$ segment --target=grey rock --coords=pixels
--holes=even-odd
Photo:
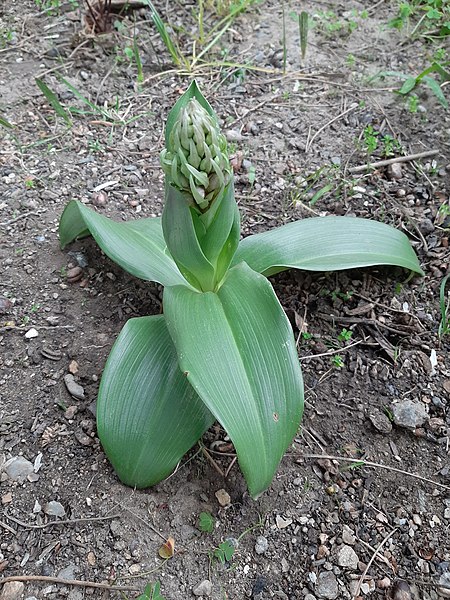
[[[351,546],[355,543],[356,539],[353,532],[350,528],[349,526],[344,524],[343,526],[342,537],[344,543]]]
[[[390,165],[387,167],[387,174],[388,178],[392,180],[392,179],[397,180],[402,178],[403,176],[403,168],[401,164],[399,163],[395,163]]]
[[[239,131],[233,130],[229,130],[224,133],[226,138],[228,142],[234,142],[241,141],[245,138],[244,137]]]
[[[75,382],[74,376],[71,374],[66,374],[64,377],[64,382],[69,393],[75,398],[83,401],[85,397],[84,393],[84,389],[82,386]]]
[[[68,596],[68,600],[84,600],[85,596],[84,597],[84,593],[81,589],[77,588],[75,588],[70,591]]]
[[[2,590],[0,594],[0,600],[19,600],[21,597],[24,590],[24,585],[22,582],[14,581],[12,582],[8,582],[3,585]]]
[[[198,585],[193,588],[193,594],[198,597],[202,596],[203,597],[207,597],[211,596],[212,592],[212,586],[213,588],[211,581],[207,580],[202,580]]]
[[[433,223],[429,218],[425,218],[420,221],[418,225],[420,230],[421,231],[423,235],[427,235],[431,234],[434,230],[435,228]]]
[[[51,501],[49,502],[43,506],[43,510],[46,515],[53,516],[62,517],[66,514],[64,508],[60,502],[55,501]]]
[[[389,434],[392,430],[392,424],[386,414],[377,409],[373,409],[369,415],[369,419],[376,430],[384,434]]]
[[[20,483],[24,481],[28,476],[32,474],[34,469],[33,464],[22,456],[15,456],[10,459],[4,464],[3,469],[5,471],[9,478]]]
[[[76,565],[72,563],[67,566],[58,572],[58,577],[65,580],[74,580],[75,578],[76,569]]]
[[[421,402],[412,400],[406,400],[393,405],[392,406],[392,410],[395,424],[401,427],[412,429],[422,425],[427,421],[429,417],[425,407]]]
[[[338,583],[335,575],[330,571],[322,571],[318,577],[316,590],[318,598],[324,598],[328,600],[333,600],[337,598],[339,593]]]
[[[268,547],[268,539],[263,536],[258,536],[256,539],[255,546],[255,550],[256,554],[261,555],[265,553],[267,551]]]
[[[338,550],[337,557],[337,564],[342,567],[353,569],[356,569],[358,565],[359,559],[356,553],[351,546],[344,545]]]
[[[307,594],[304,598],[304,600],[316,600],[315,596],[314,596],[311,594]]]

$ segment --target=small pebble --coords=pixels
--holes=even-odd
[[[255,550],[256,554],[261,555],[265,553],[267,551],[268,547],[268,541],[266,537],[262,536],[258,536],[256,539],[255,546]]]
[[[4,297],[0,297],[0,314],[6,313],[12,307],[12,303],[9,299]]]
[[[215,495],[220,505],[220,506],[225,507],[231,504],[231,498],[227,491],[223,488],[218,490],[215,493]]]
[[[85,400],[84,389],[82,386],[75,382],[74,376],[71,374],[66,374],[64,377],[64,382],[69,393],[75,398],[81,400]]]
[[[342,567],[353,569],[356,569],[358,566],[359,559],[352,547],[347,545],[342,545],[337,554],[337,564]]]
[[[422,219],[419,223],[418,226],[423,235],[427,235],[431,234],[434,230],[435,228],[433,222],[428,218],[424,218],[426,219]]]
[[[407,400],[392,405],[392,411],[395,424],[401,427],[413,429],[422,425],[428,420],[429,416],[423,403],[412,400]]]
[[[25,338],[28,339],[32,339],[38,337],[39,333],[38,332],[35,328],[30,328],[25,334]]]
[[[202,581],[196,586],[192,590],[194,595],[200,597],[207,597],[211,596],[212,592],[212,586],[213,588],[211,581],[207,579]]]
[[[348,525],[344,524],[342,532],[342,538],[344,543],[348,545],[354,545],[356,540],[355,536],[354,536],[353,532]]]
[[[24,583],[16,581],[11,581],[13,582],[8,582],[4,584],[0,593],[0,600],[19,600],[24,592]]]
[[[8,460],[3,466],[3,470],[5,471],[9,478],[20,483],[22,483],[27,477],[33,473],[34,469],[33,464],[22,456],[15,456]]]
[[[389,434],[392,430],[392,424],[386,414],[381,411],[377,409],[372,409],[369,415],[369,419],[376,430],[384,434]]]
[[[60,502],[56,501],[50,501],[43,506],[43,510],[46,515],[53,516],[62,517],[66,514],[64,508]]]
[[[319,598],[323,598],[329,600],[334,600],[338,597],[339,593],[338,583],[336,577],[333,572],[329,571],[322,571],[319,575],[317,581],[316,593]]]
[[[397,180],[402,178],[403,176],[403,172],[402,165],[399,163],[395,163],[390,165],[387,167],[387,175],[389,179],[392,179]]]
[[[279,515],[277,515],[275,521],[276,519],[276,525],[278,529],[284,529],[286,528],[293,523],[293,519],[291,518],[286,518],[286,519]]]
[[[398,580],[394,585],[392,590],[391,595],[392,600],[412,600],[412,595],[411,590],[409,585],[404,581]]]
[[[59,571],[57,576],[62,579],[67,580],[75,580],[76,565],[72,563],[71,563],[61,570]]]

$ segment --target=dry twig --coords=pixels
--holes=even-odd
[[[353,174],[366,172],[366,170],[373,169],[390,165],[397,163],[410,162],[418,159],[431,157],[439,154],[439,150],[430,150],[419,153],[408,155],[396,157],[395,158],[382,160],[371,163],[350,168],[349,172]]]
[[[353,596],[352,600],[356,600],[359,595],[360,589],[365,577],[368,572],[370,567],[381,549],[384,545],[393,535],[398,528],[396,527],[390,531],[380,543],[375,550],[369,561],[366,566],[358,582],[358,584]]]
[[[0,586],[6,583],[16,581],[20,581],[24,582],[33,581],[48,583],[54,583],[69,586],[87,587],[107,590],[112,591],[133,591],[138,592],[142,590],[139,588],[127,586],[112,586],[108,584],[79,580],[67,580],[62,578],[45,576],[27,575],[23,575],[21,576],[11,576],[0,579]]]
[[[324,459],[348,462],[354,463],[358,463],[362,466],[370,468],[379,468],[392,471],[404,475],[408,476],[444,489],[450,491],[450,486],[441,483],[401,469],[380,463],[373,462],[362,459],[344,457],[340,456],[317,454],[319,455],[311,454],[303,454],[301,458],[310,459]]]
[[[42,529],[56,525],[70,525],[85,522],[93,522],[106,520],[110,520],[121,517],[117,514],[108,516],[79,518],[70,520],[52,521],[44,524],[36,525],[27,523],[16,518],[6,514],[6,518],[10,520],[23,527],[30,529]]]

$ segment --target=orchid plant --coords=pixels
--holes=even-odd
[[[105,253],[128,272],[144,280],[155,281],[164,286],[163,315],[128,319],[112,348],[102,376],[97,405],[98,434],[106,454],[123,483],[140,488],[151,486],[168,477],[183,456],[217,419],[231,438],[251,496],[256,499],[270,485],[282,457],[299,428],[303,410],[303,381],[292,328],[267,277],[288,268],[327,271],[375,265],[397,265],[421,274],[419,263],[406,235],[392,227],[374,221],[349,217],[321,217],[302,220],[240,240],[240,217],[234,194],[233,177],[225,140],[212,109],[194,81],[168,114],[161,164],[165,174],[165,202],[162,218],[146,218],[118,224],[76,201],[69,202],[61,218],[59,233],[62,248],[76,239],[90,234]]]

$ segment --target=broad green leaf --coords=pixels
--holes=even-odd
[[[97,404],[97,420],[98,434],[106,454],[123,483],[141,488],[156,484],[170,474],[182,457],[214,422],[214,418],[196,394],[179,368],[176,353],[165,323],[164,315],[130,319],[125,325],[113,347],[105,367],[100,386]]]
[[[186,198],[186,194],[167,183],[166,188],[166,198],[162,218],[162,228],[165,240],[168,248],[183,275],[197,288],[207,290],[213,289],[215,272],[213,265],[207,259],[200,246],[193,220],[196,214],[191,215],[191,209]]]
[[[236,449],[240,466],[246,479],[251,496],[255,498],[269,486],[283,454],[297,432],[303,410],[303,392],[302,377],[291,327],[268,280],[253,271],[244,263],[230,270],[218,292],[199,293],[180,286],[166,288],[164,294],[164,310],[168,328],[177,350],[180,367],[205,404],[227,431]]]
[[[289,268],[317,271],[331,271],[378,265],[394,265],[406,268],[423,275],[417,258],[406,235],[392,227],[376,221],[351,217],[317,217],[294,222],[269,231],[251,236],[242,240],[233,259],[232,265],[244,261],[254,270],[267,276]]]
[[[107,256],[131,274],[144,280],[155,281],[164,285],[175,285],[180,284],[189,285],[182,275],[166,248],[166,244],[162,233],[161,220],[157,218],[151,218],[119,223],[95,212],[78,201],[72,201],[66,207],[60,220],[59,229],[60,244],[62,248],[77,238],[91,234],[97,243]]]

